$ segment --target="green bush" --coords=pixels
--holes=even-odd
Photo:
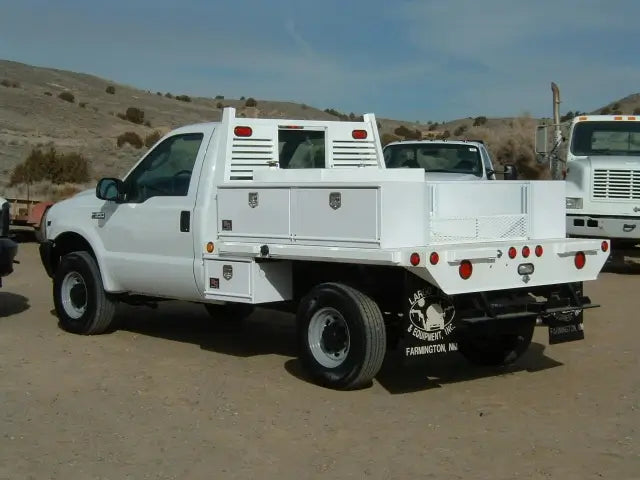
[[[144,141],[144,145],[148,148],[149,148],[155,144],[162,136],[160,132],[156,131],[154,131],[154,132],[146,136]]]
[[[80,102],[79,105],[81,108],[85,108],[87,104],[86,102]]]
[[[81,154],[75,153],[58,153],[52,146],[49,150],[44,152],[38,148],[32,150],[24,162],[16,166],[11,174],[10,181],[10,185],[15,185],[43,181],[48,180],[55,184],[72,183],[84,183],[90,180],[88,161]]]
[[[165,95],[166,98],[172,99],[173,97],[173,95],[169,92],[168,91]]]
[[[187,102],[191,102],[191,98],[187,95],[179,95],[174,98],[177,100]]]
[[[46,91],[45,90],[44,95],[48,96],[52,96],[52,93],[48,91]]]
[[[463,135],[466,130],[467,130],[467,126],[465,125],[460,125],[454,130],[453,135],[455,136],[459,136]]]
[[[144,111],[135,107],[130,107],[126,110],[124,118],[129,121],[136,124],[144,124]]]
[[[222,95],[216,95],[215,98],[216,100],[220,100],[224,99],[224,96]]]
[[[487,123],[487,117],[483,116],[479,116],[474,119],[473,126],[481,126]]]
[[[245,105],[247,107],[256,107],[257,105],[257,101],[253,98],[251,97],[246,100]]]
[[[107,94],[115,94],[115,87],[111,85],[107,86],[105,91],[106,91]]]
[[[117,137],[117,145],[120,149],[123,145],[127,143],[138,149],[143,146],[143,142],[141,138],[138,134],[134,132],[129,131],[122,134]]]
[[[224,107],[223,103],[222,102],[218,102],[216,106],[219,109],[223,109]]]
[[[74,95],[70,92],[66,91],[62,92],[57,96],[61,99],[71,103],[74,103],[75,99]]]

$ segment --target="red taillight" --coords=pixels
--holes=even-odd
[[[528,246],[524,246],[522,249],[522,254],[524,258],[528,258],[530,254],[530,248]]]
[[[461,278],[466,280],[467,279],[472,275],[473,268],[471,262],[467,260],[463,260],[460,264],[459,269],[459,274]]]
[[[607,252],[609,249],[609,245],[607,241],[602,241],[601,245],[601,249],[603,252]]]
[[[436,265],[439,261],[439,254],[436,252],[432,252],[430,255],[430,262],[432,265]]]
[[[249,137],[252,135],[252,131],[251,127],[245,126],[236,126],[234,129],[234,134],[239,137]]]
[[[420,262],[420,255],[417,253],[415,252],[411,254],[410,258],[410,262],[412,266],[417,266]]]
[[[537,245],[535,248],[535,254],[537,257],[541,257],[543,254],[543,248],[541,245]]]
[[[577,269],[581,269],[585,266],[586,262],[586,257],[584,253],[580,251],[575,254],[574,262]]]
[[[511,259],[513,259],[516,257],[517,253],[517,251],[515,247],[510,247],[508,251],[508,254]]]
[[[352,138],[355,139],[366,139],[367,137],[367,131],[365,130],[353,130],[352,133]]]

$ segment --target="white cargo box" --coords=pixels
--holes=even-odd
[[[547,239],[565,238],[565,223],[562,215],[548,215],[551,208],[555,209],[564,202],[564,185],[560,182],[544,181],[426,182],[422,171],[357,170],[347,173],[333,170],[317,170],[289,172],[275,170],[256,173],[257,180],[250,186],[226,185],[219,187],[217,197],[218,219],[218,235],[224,242],[246,242],[266,244],[290,244],[344,247],[395,248],[430,244],[473,243],[510,239],[519,240],[530,238]],[[295,174],[296,182],[286,181]]]

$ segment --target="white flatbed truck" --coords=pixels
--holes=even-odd
[[[43,265],[53,280],[53,299],[62,329],[83,335],[105,333],[112,325],[116,302],[136,303],[172,299],[202,303],[214,318],[239,321],[257,305],[296,313],[299,359],[316,383],[341,390],[367,386],[378,372],[388,349],[399,348],[407,360],[445,353],[461,353],[473,363],[496,365],[513,361],[528,349],[537,318],[551,318],[550,343],[582,339],[582,310],[595,306],[581,291],[582,282],[596,279],[608,255],[607,241],[565,238],[564,185],[560,182],[532,181],[427,181],[420,169],[386,169],[374,115],[368,114],[359,122],[236,118],[233,108],[226,108],[220,122],[184,126],[165,135],[122,179],[104,177],[93,189],[53,205],[46,213],[41,255]],[[558,321],[555,311],[569,314]]]

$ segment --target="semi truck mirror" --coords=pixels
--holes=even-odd
[[[517,180],[518,175],[517,172],[515,165],[511,164],[505,164],[504,175],[504,179],[507,180]]]
[[[536,130],[535,139],[535,154],[546,154],[548,151],[547,125],[539,125]]]

